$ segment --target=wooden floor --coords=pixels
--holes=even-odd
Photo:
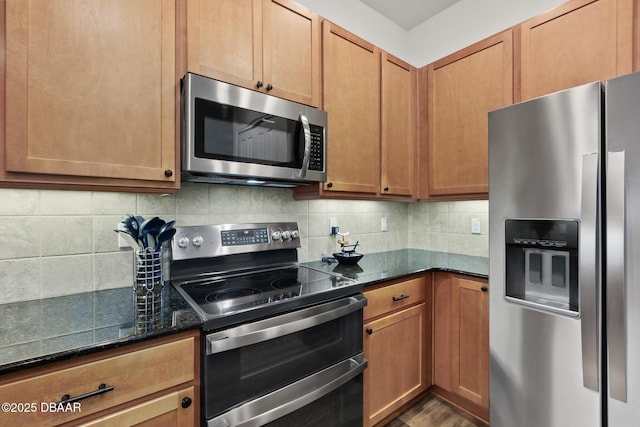
[[[476,419],[436,396],[432,394],[428,394],[413,407],[386,425],[385,427],[488,427],[486,424]]]

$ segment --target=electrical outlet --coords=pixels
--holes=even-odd
[[[481,234],[481,222],[479,218],[472,218],[471,221],[471,233],[474,234]]]
[[[337,234],[339,231],[338,223],[337,218],[330,218],[329,221],[330,221],[329,230],[330,234],[333,235]]]
[[[125,248],[130,247],[126,240],[122,237],[121,233],[117,233],[118,237],[118,248]],[[117,230],[123,231],[127,231],[125,225],[121,222],[120,221],[117,225]]]
[[[388,219],[385,215],[384,217],[381,217],[381,226],[380,231],[384,232],[388,231]]]

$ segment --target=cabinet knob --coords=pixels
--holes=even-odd
[[[184,397],[182,400],[181,404],[182,408],[186,408],[185,409],[191,406],[192,402],[192,399],[189,397]]]
[[[389,190],[389,187],[384,187],[383,191],[386,192],[390,191]]]
[[[374,332],[373,331],[371,328],[367,328],[366,331],[367,334],[370,335]]]
[[[261,88],[263,87],[263,83],[262,81],[258,81],[256,85],[258,87],[256,88]]]
[[[266,88],[268,90],[266,91],[271,91],[273,88],[274,87],[270,84],[268,84]]]
[[[487,292],[488,288],[486,286],[482,286],[481,289],[482,292]]]
[[[164,171],[164,175],[167,177],[171,177],[173,175],[173,171],[169,169],[168,169]]]
[[[329,182],[326,184],[327,188],[330,188],[334,185],[330,182]]]

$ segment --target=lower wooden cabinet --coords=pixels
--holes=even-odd
[[[430,381],[430,346],[431,328],[430,305],[425,298],[427,283],[425,276],[389,284],[364,293],[369,302],[365,310],[364,339],[364,352],[369,364],[364,376],[365,384],[365,425],[373,426],[379,423],[405,404],[425,391]]]
[[[0,425],[27,425],[50,426],[71,422],[86,425],[142,425],[193,426],[198,424],[199,410],[199,331],[193,331],[91,354],[74,359],[56,362],[34,368],[5,375],[0,381],[0,401],[21,404],[29,403],[28,410],[0,413]]]
[[[442,391],[448,399],[470,411],[481,419],[488,420],[489,396],[489,330],[488,326],[489,314],[488,284],[487,280],[447,273],[434,273],[434,300],[433,381],[438,390]]]
[[[196,425],[196,419],[197,415],[194,409],[193,401],[195,393],[195,387],[190,387],[151,400],[97,419],[82,425],[95,427],[102,426],[106,427],[115,425],[122,426],[129,426],[134,425],[138,427],[151,426],[173,426],[184,427]]]

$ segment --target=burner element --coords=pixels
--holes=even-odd
[[[258,295],[262,293],[260,290],[251,288],[242,288],[238,289],[229,289],[213,292],[207,295],[204,299],[208,302],[222,301],[227,300],[239,298],[254,295]]]
[[[227,281],[225,280],[218,280],[214,281],[208,281],[198,282],[193,284],[193,287],[197,289],[203,289],[207,290],[212,288],[210,287],[222,288],[227,286]]]
[[[272,282],[271,285],[274,289],[286,289],[295,286],[300,286],[301,284],[297,279],[297,277],[287,277],[289,278],[284,278],[278,279]]]

